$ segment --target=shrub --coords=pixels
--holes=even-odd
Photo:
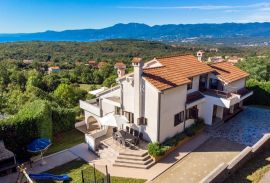
[[[163,147],[162,146],[162,145],[157,142],[152,143],[148,144],[148,153],[152,156],[156,157],[159,156],[164,155],[166,149]]]
[[[7,148],[14,152],[20,158],[24,157],[28,154],[26,150],[26,145],[30,143],[34,138],[43,137],[52,138],[52,127],[51,114],[51,110],[47,102],[42,100],[37,100],[27,104],[22,107],[22,108],[16,115],[1,121],[0,122],[0,139],[3,139]]]
[[[198,118],[195,122],[194,124],[193,124],[184,131],[185,132],[178,133],[172,137],[168,138],[161,144],[157,143],[158,142],[152,143],[151,142],[148,146],[148,153],[153,156],[155,157],[164,155],[166,151],[167,151],[176,146],[177,146],[177,144],[187,136],[194,136],[198,130],[202,129],[204,126],[204,121],[202,118]]]

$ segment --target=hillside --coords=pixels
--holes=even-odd
[[[21,33],[17,34],[0,34],[0,42],[30,41],[34,40],[49,41],[74,41],[89,42],[102,40],[109,39],[134,39],[155,40],[169,42],[193,42],[194,40],[198,41],[198,39],[213,39],[236,38],[240,39],[239,42],[244,41],[248,38],[270,38],[270,23],[253,23],[239,24],[235,23],[213,24],[182,24],[176,25],[172,24],[168,25],[161,25],[149,26],[145,24],[131,23],[127,24],[117,24],[113,26],[105,28],[99,29],[68,30],[63,31],[59,32],[54,31],[50,31],[35,33],[29,33],[25,34]]]

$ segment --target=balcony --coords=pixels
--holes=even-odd
[[[242,100],[252,95],[253,93],[253,91],[249,90],[248,89],[244,87],[245,88],[242,88],[236,91],[235,94],[239,95],[240,99]]]
[[[229,108],[233,105],[240,102],[241,101],[253,94],[253,92],[244,88],[242,88],[238,90],[228,91],[223,91],[210,89],[206,89],[203,93],[204,95],[210,99],[213,104],[223,107]]]
[[[206,96],[207,95],[215,97],[227,99],[231,97],[232,97],[232,93],[231,92],[227,92],[218,90],[211,89],[207,89],[203,92]]]
[[[80,108],[81,108],[97,116],[101,117],[102,115],[101,109],[99,103],[96,99],[94,99],[92,100],[84,101],[80,100]]]

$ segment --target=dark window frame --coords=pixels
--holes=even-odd
[[[182,111],[174,115],[174,126],[177,126],[183,122],[184,122],[184,111]]]

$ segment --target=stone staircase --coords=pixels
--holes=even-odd
[[[148,153],[147,150],[137,149],[139,150],[131,150],[127,148],[125,149],[120,150],[120,151],[115,149],[110,146],[103,143],[99,145],[99,148],[98,153],[100,157],[105,159],[110,162],[113,166],[124,167],[132,168],[145,169],[150,168],[155,163],[154,161]]]

